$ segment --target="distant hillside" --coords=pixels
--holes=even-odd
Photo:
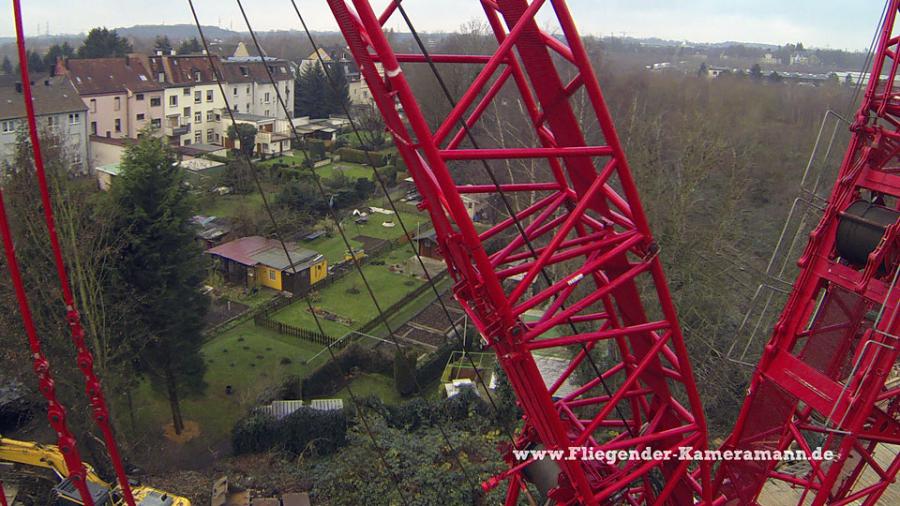
[[[198,36],[198,32],[195,24],[177,24],[175,25],[138,25],[130,27],[117,28],[115,29],[120,35],[131,38],[152,39],[158,36],[166,36],[174,41],[178,41]],[[204,34],[207,38],[214,39],[226,39],[241,35],[237,32],[214,26],[202,26]]]

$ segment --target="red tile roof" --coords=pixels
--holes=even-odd
[[[242,264],[248,266],[255,266],[258,262],[252,258],[254,254],[264,251],[279,245],[279,242],[259,236],[248,236],[228,242],[210,249],[206,253],[222,257]]]
[[[154,75],[163,70],[166,74],[166,80],[168,84],[180,85],[207,84],[216,82],[216,76],[209,62],[209,58],[205,55],[183,55],[179,56],[150,56],[150,65],[154,70]],[[199,79],[196,78],[199,72]]]
[[[88,95],[116,93],[122,93],[126,91],[137,92],[157,91],[162,89],[162,85],[154,80],[148,71],[137,57],[119,57],[115,58],[77,59],[69,59],[65,61],[64,70],[70,77],[80,95]]]
[[[273,79],[277,81],[288,80],[292,80],[293,77],[286,61],[227,61],[222,64],[224,81],[230,84],[246,82],[269,83],[269,78],[267,74],[265,65],[270,66]]]

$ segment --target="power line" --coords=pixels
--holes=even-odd
[[[339,233],[350,254],[353,263],[378,313],[380,319],[387,330],[399,354],[404,353],[395,334],[369,282],[342,226],[333,207],[328,205],[329,213],[335,223]],[[296,127],[290,122],[292,132],[296,141],[304,155],[305,163],[309,166],[313,181],[322,197],[327,199],[327,195],[306,148],[303,144],[303,140],[296,131]],[[463,471],[473,490],[478,488],[476,483],[472,480],[467,468],[459,457],[445,430],[441,421],[441,417],[437,417],[437,427],[457,464]],[[236,0],[255,46],[259,54],[264,54],[242,4],[242,0]],[[276,97],[283,109],[287,118],[292,117],[283,97],[275,82],[268,65],[263,65],[268,77],[275,87]],[[413,378],[416,389],[420,394],[425,394],[415,373]],[[423,400],[431,407],[428,398],[423,396]]]
[[[456,107],[456,102],[426,47],[405,10],[402,3],[398,1],[396,6],[408,27],[419,49],[422,53],[444,96],[452,107]],[[537,260],[538,256],[525,230],[513,209],[506,195],[487,160],[482,159],[481,164],[501,198],[508,213],[531,255]],[[581,343],[581,350],[584,354],[606,394],[611,399],[613,395],[588,348],[585,344]],[[474,149],[479,149],[479,145],[465,119],[461,117],[458,122]],[[615,409],[627,431],[632,438],[636,436],[617,403]],[[549,287],[555,284],[543,266],[539,271]],[[573,333],[578,335],[578,331],[572,319],[568,317],[567,321]],[[560,306],[564,312],[566,308],[564,302]]]
[[[476,375],[476,379],[480,383],[495,414],[499,418],[499,409],[482,374],[467,348],[464,337],[460,332],[440,294],[433,279],[418,250],[410,241],[410,247],[416,258],[442,310],[450,325],[464,356],[469,362]],[[411,237],[409,232],[379,170],[377,169],[370,151],[364,150],[366,156],[382,191],[387,199],[391,209],[396,215],[402,231],[406,237]],[[338,85],[328,66],[319,57],[319,46],[308,29],[304,19],[301,14],[295,0],[290,0],[307,37],[333,91],[337,91]],[[358,142],[362,144],[363,140],[356,122],[353,117],[347,104],[341,101],[341,107],[349,122]],[[516,440],[505,426],[504,431],[513,444]]]
[[[373,433],[359,401],[348,382],[345,386],[356,409],[365,431],[372,442],[379,459],[390,474],[394,485],[403,503],[410,504],[400,485],[400,480],[385,458],[385,453],[380,446]],[[273,226],[275,235],[285,254],[293,274],[297,274],[296,267],[281,235],[280,229],[269,204],[250,154],[241,149],[256,186],[260,194],[267,214]],[[203,45],[210,66],[212,70],[233,126],[237,136],[237,122],[228,101],[218,68],[211,53],[192,0],[188,0],[189,5]],[[313,316],[317,328],[322,335],[326,335],[317,314],[308,297],[305,297],[307,308]],[[338,369],[343,378],[345,373],[331,346],[327,346],[331,360]]]

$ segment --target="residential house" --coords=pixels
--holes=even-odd
[[[293,117],[294,90],[294,76],[287,62],[267,57],[263,58],[250,56],[243,58],[230,58],[222,62],[223,78],[227,84],[228,102],[234,111],[249,114],[280,119],[289,119]],[[279,100],[279,93],[287,108],[287,115]],[[275,87],[271,84],[275,80]]]
[[[299,247],[291,243],[287,244],[288,257],[279,241],[257,236],[251,236],[233,240],[205,251],[220,263],[217,267],[227,281],[251,289],[262,286],[299,295],[307,293],[311,287],[325,279],[328,271],[326,258],[320,253]]]
[[[339,46],[331,46],[327,47],[320,47],[317,52],[315,51],[305,58],[300,62],[299,71],[301,72],[311,65],[315,65],[321,62],[331,68],[340,65],[347,77],[348,81],[358,81],[360,78],[360,71],[348,47]]]
[[[795,66],[804,66],[815,65],[819,63],[818,57],[814,54],[810,52],[806,51],[799,51],[794,53],[790,57],[790,65]]]
[[[225,105],[217,80],[216,72],[206,55],[155,55],[147,58],[148,64],[155,79],[165,90],[165,110],[164,133],[172,146],[188,146],[194,144],[221,145],[223,136],[223,123],[221,115]]]
[[[161,129],[163,118],[163,86],[152,77],[138,54],[125,57],[89,59],[61,59],[57,61],[56,75],[68,75],[81,98],[88,107],[89,134],[112,138],[135,138],[142,129],[148,126]]]
[[[769,52],[764,54],[762,58],[761,57],[758,64],[765,65],[782,65],[782,59],[773,54]]]
[[[64,143],[64,150],[70,164],[72,172],[85,173],[89,170],[87,165],[89,160],[89,139],[87,127],[87,108],[78,96],[77,92],[71,81],[65,76],[37,78],[31,83],[32,94],[38,128]],[[9,75],[0,82],[0,160],[8,160],[14,155],[19,130],[28,128],[22,83]]]
[[[236,124],[249,124],[255,127],[257,131],[253,153],[259,156],[267,156],[280,155],[291,150],[291,139],[289,123],[284,120],[278,120],[274,118],[245,113],[233,112],[234,119]],[[233,139],[225,137],[225,147],[240,149],[241,143],[239,139]]]

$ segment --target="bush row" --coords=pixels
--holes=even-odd
[[[274,450],[286,451],[295,455],[311,452],[315,455],[325,455],[333,453],[347,444],[348,419],[344,411],[320,411],[307,408],[303,408],[278,421],[267,414],[255,412],[236,423],[232,431],[232,442],[233,450],[236,455]]]
[[[360,149],[345,147],[336,150],[342,161],[367,165],[374,164],[375,167],[384,167],[391,159],[391,155],[373,151],[365,151]]]

